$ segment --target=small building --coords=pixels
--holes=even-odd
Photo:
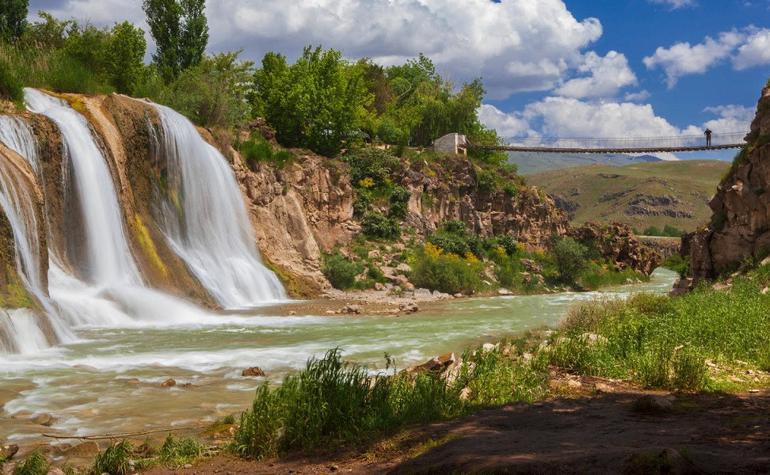
[[[451,133],[434,140],[433,147],[434,151],[444,153],[467,155],[467,145],[468,145],[466,136],[458,133]]]

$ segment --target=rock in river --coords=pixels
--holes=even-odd
[[[244,369],[242,372],[242,376],[247,377],[264,377],[265,373],[261,368],[257,367],[249,367],[251,368]]]

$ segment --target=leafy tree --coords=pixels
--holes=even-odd
[[[42,11],[38,15],[43,20],[27,26],[25,33],[25,43],[40,50],[47,50],[63,48],[67,38],[67,33],[77,24],[72,20],[61,21],[56,18],[48,12]]]
[[[184,71],[162,94],[158,100],[179,111],[200,125],[225,127],[237,125],[245,120],[248,114],[247,91],[252,74],[253,62],[238,60],[239,52],[234,53],[224,53],[206,57],[198,65]]]
[[[558,268],[559,274],[563,281],[569,283],[573,283],[585,269],[587,265],[587,257],[588,249],[584,246],[572,238],[568,237],[564,237],[557,240],[553,247],[553,255]]]
[[[306,147],[324,155],[333,156],[339,152],[346,140],[352,136],[360,124],[370,97],[366,90],[361,68],[343,61],[340,51],[306,47],[302,55],[293,65],[288,65],[284,56],[270,52],[263,58],[262,67],[254,75],[255,93],[252,98],[255,110],[264,115],[267,120],[276,130],[278,140],[287,147]]]
[[[205,14],[205,0],[144,0],[143,6],[151,32],[157,44],[157,49],[153,58],[163,78],[168,82],[176,78],[181,71],[197,65],[202,61],[209,37],[207,20]]]
[[[17,40],[22,36],[27,25],[26,19],[28,11],[28,0],[0,0],[0,39],[10,42]]]
[[[144,68],[143,60],[146,49],[146,43],[143,30],[126,21],[115,25],[108,42],[107,61],[110,79],[118,92],[129,94],[133,94]]]

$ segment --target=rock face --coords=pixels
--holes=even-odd
[[[734,270],[747,259],[763,259],[770,251],[770,176],[770,92],[770,87],[765,87],[759,101],[756,115],[746,139],[747,145],[736,158],[730,172],[719,185],[716,194],[709,204],[713,212],[711,222],[706,229],[687,235],[683,240],[683,253],[690,255],[692,274],[695,279],[711,278]]]
[[[602,255],[614,262],[617,270],[623,270],[629,268],[649,274],[659,265],[662,259],[660,254],[650,247],[642,243],[633,233],[629,226],[622,224],[601,225],[594,223],[588,223],[583,226],[570,231],[569,235],[579,241],[588,244],[592,243]]]

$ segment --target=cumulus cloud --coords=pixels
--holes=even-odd
[[[645,90],[634,92],[630,92],[625,94],[624,99],[627,102],[641,102],[645,101],[651,97],[650,91]]]
[[[210,51],[243,49],[245,57],[259,60],[266,51],[277,51],[294,57],[307,44],[318,44],[339,49],[349,58],[370,57],[384,65],[401,62],[422,52],[432,58],[441,71],[459,82],[482,76],[491,98],[504,98],[515,92],[549,90],[557,85],[588,46],[602,35],[602,26],[596,18],[576,19],[561,0],[506,0],[498,3],[487,0],[467,0],[460,2],[441,0],[304,0],[300,2],[280,0],[208,0],[207,7],[211,32]],[[61,16],[88,19],[98,24],[108,24],[126,18],[143,25],[141,0],[32,0],[30,11],[46,7]]]
[[[673,10],[695,5],[695,0],[648,0],[650,3],[668,6]]]
[[[744,40],[745,34],[735,31],[721,33],[716,40],[707,36],[702,43],[692,45],[688,42],[677,43],[668,48],[661,47],[657,48],[654,54],[643,59],[645,66],[649,69],[661,68],[666,74],[668,87],[673,88],[682,76],[693,74],[703,74],[710,68],[721,61],[729,57],[734,50]]]
[[[770,64],[770,29],[761,29],[752,32],[743,44],[738,48],[737,53],[733,59],[733,64],[736,70],[742,70],[756,66]]]
[[[592,51],[584,55],[583,62],[578,68],[578,72],[588,76],[571,79],[566,82],[555,91],[558,96],[577,98],[604,98],[616,96],[620,89],[637,84],[637,77],[629,67],[627,58],[622,54],[612,50],[603,57]]]
[[[672,88],[681,77],[692,74],[703,74],[709,69],[730,58],[734,70],[742,70],[757,66],[770,64],[770,29],[750,26],[741,30],[736,30],[720,33],[716,40],[707,36],[703,42],[693,45],[687,42],[677,43],[668,48],[658,47],[654,54],[643,59],[644,63],[648,69],[661,68],[666,75],[668,87]]]
[[[748,133],[755,113],[753,108],[746,107],[739,105],[720,105],[722,106],[707,107],[704,112],[714,115],[714,118],[706,121],[698,127],[694,126],[687,127],[682,134],[693,135],[701,133],[706,128],[711,129],[715,134]]]
[[[478,111],[479,119],[486,127],[496,130],[501,137],[516,137],[524,135],[530,132],[528,122],[515,113],[504,113],[494,106],[489,104],[482,104]]]

